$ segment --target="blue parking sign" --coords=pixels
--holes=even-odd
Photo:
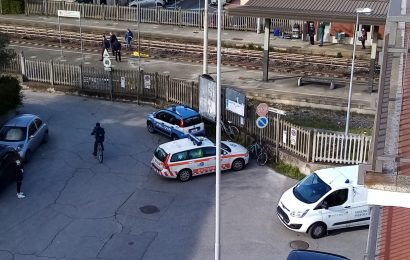
[[[268,119],[266,117],[262,116],[260,117],[258,117],[256,121],[256,124],[258,128],[265,128],[268,124]]]

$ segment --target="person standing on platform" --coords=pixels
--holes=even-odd
[[[101,61],[103,60],[103,55],[105,50],[107,50],[107,52],[110,46],[110,44],[108,40],[105,35],[103,35],[102,44],[102,50],[100,62]]]
[[[122,62],[121,61],[121,43],[117,40],[116,40],[113,45],[113,49],[116,61]]]
[[[131,50],[132,45],[133,35],[132,31],[128,28],[127,27],[127,32],[125,34],[125,39],[127,50]]]
[[[310,21],[308,29],[308,33],[310,38],[310,44],[313,45],[314,45],[315,28],[315,26],[314,25],[312,21],[311,23]]]
[[[324,37],[325,27],[325,23],[323,22],[322,21],[319,25],[319,35],[320,41],[319,46],[323,46]]]
[[[113,57],[115,55],[113,46],[114,44],[117,40],[117,39],[116,35],[111,32],[110,35],[110,39],[109,41]]]

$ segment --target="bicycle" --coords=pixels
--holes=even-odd
[[[98,141],[97,148],[97,153],[96,157],[99,162],[102,163],[103,161],[103,151],[102,144],[99,142]]]
[[[261,166],[265,165],[268,161],[274,157],[274,153],[271,149],[270,146],[259,144],[261,143],[256,142],[254,143],[248,147],[248,150],[251,158],[257,160],[257,164],[260,166]]]
[[[270,146],[266,145],[262,145],[262,148],[259,155],[257,159],[257,163],[259,166],[263,166],[264,165],[275,156],[275,152],[272,150]]]
[[[224,133],[228,136],[230,140],[236,140],[239,135],[240,131],[239,130],[236,126],[232,125],[232,123],[231,121],[227,121],[227,124],[224,123],[222,119],[221,122],[221,127]]]

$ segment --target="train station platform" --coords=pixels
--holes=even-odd
[[[297,77],[278,73],[269,73],[269,82],[262,81],[262,71],[254,70],[248,70],[238,67],[222,66],[222,84],[241,88],[252,98],[291,105],[298,105],[329,109],[346,110],[349,88],[348,82],[342,86],[338,86],[332,90],[326,85],[313,83],[302,87],[297,87]],[[339,52],[346,58],[351,57],[353,46],[349,45],[325,43],[325,46],[311,45],[307,42],[297,39],[285,39],[272,36],[271,46],[275,48],[283,48],[285,52],[290,52],[336,56]],[[156,71],[160,73],[167,73],[174,78],[187,79],[196,81],[202,72],[202,61],[197,61],[195,66],[179,62],[177,67],[171,56],[160,61],[145,59],[143,66],[146,71]],[[140,28],[141,38],[150,37],[181,40],[188,39],[203,42],[203,31],[199,28],[149,24],[143,23]],[[138,29],[137,23],[101,20],[90,20],[82,19],[82,32],[107,34],[114,31],[121,39],[127,27],[134,31],[134,38]],[[58,21],[57,17],[15,15],[0,15],[0,24],[12,24],[16,26],[21,26],[58,29]],[[370,93],[366,84],[353,84],[352,111],[362,113],[373,114],[375,107],[375,93]],[[237,45],[251,44],[263,46],[263,34],[247,31],[229,31],[222,31],[222,42]],[[58,53],[54,55],[50,50],[44,49],[30,50],[25,46],[20,46],[29,57],[43,57],[48,55],[50,58],[58,60]],[[125,58],[122,64],[112,63],[119,68],[135,69],[136,61],[124,52]],[[78,29],[78,20],[64,17],[61,21],[62,29]],[[101,67],[99,50],[94,50],[94,54],[85,54],[88,64],[96,64]],[[357,48],[356,56],[360,59],[368,60],[370,56],[370,49]],[[211,45],[216,42],[217,34],[216,29],[209,29],[209,40]],[[66,62],[81,62],[76,53],[71,53]],[[216,78],[216,69],[215,65],[209,65],[209,73]],[[100,37],[95,42],[101,42]]]

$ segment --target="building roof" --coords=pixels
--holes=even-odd
[[[384,24],[387,16],[389,4],[389,0],[364,0],[359,1],[353,0],[347,0],[343,1],[337,0],[312,0],[308,1],[296,0],[249,0],[245,5],[236,7],[228,8],[227,11],[230,15],[285,19],[304,20],[316,20],[338,22],[356,23],[356,8],[368,8],[372,9],[372,14],[368,15],[360,15],[360,23],[367,24],[380,25]]]

